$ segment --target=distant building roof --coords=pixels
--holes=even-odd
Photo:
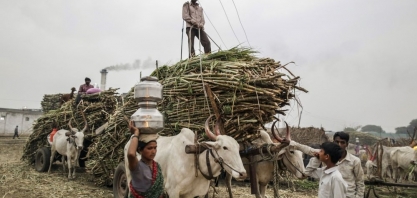
[[[43,114],[42,110],[40,109],[20,109],[4,108],[0,108],[0,112],[5,112],[16,113],[33,114]]]

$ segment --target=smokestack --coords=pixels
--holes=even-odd
[[[101,75],[101,84],[100,88],[103,92],[105,89],[106,83],[106,79],[107,73],[108,73],[106,69],[103,69],[100,71]]]

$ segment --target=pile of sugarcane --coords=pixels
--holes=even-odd
[[[47,112],[51,110],[55,110],[59,108],[60,106],[60,101],[63,94],[46,94],[43,96],[43,100],[41,102],[42,111],[45,112]]]
[[[94,131],[108,121],[111,116],[114,112],[118,105],[117,94],[117,89],[110,89],[97,94],[87,95],[83,96],[81,101],[77,106],[74,100],[71,100],[63,104],[60,108],[46,112],[43,116],[37,119],[33,126],[33,132],[30,136],[28,141],[25,146],[22,159],[30,163],[34,163],[34,155],[37,149],[48,145],[47,137],[55,126],[59,129],[69,129],[68,124],[69,120],[72,119],[72,126],[81,130],[84,126],[84,122],[81,111],[85,114],[88,125],[85,135],[85,139],[91,139]]]
[[[87,167],[90,173],[96,177],[95,182],[99,186],[112,184],[114,169],[123,159],[123,149],[130,136],[130,133],[128,129],[128,123],[127,119],[139,108],[138,102],[133,98],[133,88],[124,98],[124,104],[116,109],[115,113],[110,117],[108,126],[102,134],[94,137],[93,142],[89,147]]]
[[[152,75],[157,76],[164,87],[163,92],[164,99],[159,107],[166,116],[164,134],[177,134],[184,126],[203,135],[204,121],[211,115],[221,118],[224,128],[224,133],[234,138],[239,142],[254,139],[257,133],[256,131],[265,124],[273,120],[274,115],[279,114],[285,115],[286,110],[281,108],[289,104],[289,100],[293,99],[295,89],[308,92],[297,85],[299,77],[293,75],[284,65],[269,58],[258,58],[254,56],[254,51],[244,48],[234,48],[227,51],[222,51],[207,56],[202,59],[196,58],[180,62],[170,67],[164,66],[155,71]]]
[[[201,63],[198,57],[183,61],[171,66],[162,66],[151,74],[158,77],[163,87],[163,100],[159,103],[158,107],[165,117],[165,128],[161,135],[176,135],[184,126],[198,132],[200,140],[207,139],[203,134],[203,126],[206,119],[211,115],[218,114],[224,126],[224,133],[233,137],[240,142],[252,140],[257,137],[257,129],[273,119],[274,114],[284,114],[285,110],[280,108],[288,104],[289,100],[293,98],[295,89],[307,92],[302,88],[297,86],[298,78],[292,75],[283,65],[268,58],[256,58],[251,50],[242,48],[234,48],[227,51],[222,51],[203,57]],[[108,185],[112,183],[114,169],[123,159],[123,149],[130,136],[125,116],[130,117],[139,107],[133,96],[133,92],[129,92],[124,99],[124,105],[118,108],[110,118],[108,128],[100,135],[94,137],[93,143],[89,148],[87,167],[90,173],[96,176],[96,185]],[[286,69],[289,75],[280,72]]]

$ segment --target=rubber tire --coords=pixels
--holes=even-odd
[[[35,170],[39,172],[44,172],[48,171],[50,163],[51,152],[50,148],[44,147],[37,150],[35,156]]]
[[[113,181],[113,192],[114,198],[122,198],[127,197],[128,189],[127,179],[125,165],[124,161],[120,162],[115,170]]]

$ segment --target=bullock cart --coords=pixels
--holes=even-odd
[[[375,189],[375,187],[379,186],[396,187],[413,188],[417,189],[417,185],[415,184],[408,184],[396,183],[392,183],[386,182],[378,178],[371,178],[373,179],[365,180],[364,182],[367,187],[368,185],[368,189],[364,191],[366,192],[365,193],[364,197],[367,198],[372,197],[376,197],[376,198],[380,197]]]
[[[47,136],[47,140],[50,146],[51,147],[42,147],[37,150],[35,154],[35,170],[41,172],[45,172],[47,169],[50,173],[52,163],[59,160],[63,164],[63,168],[65,172],[65,161],[67,161],[69,173],[68,175],[68,179],[75,178],[75,167],[76,165],[84,167],[84,159],[80,159],[80,155],[84,145],[84,132],[87,128],[87,121],[84,113],[81,112],[85,125],[83,129],[79,130],[71,125],[71,118],[69,122],[68,121],[69,130],[61,129],[52,134]],[[70,171],[72,166],[73,172]]]
[[[165,117],[165,128],[160,135],[168,136],[177,135],[184,128],[188,128],[197,133],[197,141],[192,145],[188,145],[187,152],[191,155],[204,152],[198,142],[210,139],[204,132],[204,122],[211,115],[216,115],[216,120],[219,124],[220,134],[229,136],[242,144],[250,142],[260,137],[259,129],[263,128],[264,124],[273,121],[275,114],[285,115],[286,109],[283,108],[295,98],[294,90],[307,91],[297,85],[299,78],[293,74],[281,63],[269,58],[256,58],[251,49],[239,48],[234,48],[230,50],[223,51],[206,56],[193,58],[179,62],[171,66],[161,66],[150,75],[158,77],[159,81],[163,86],[163,99],[158,105],[158,109]],[[113,119],[120,119],[116,122],[110,121],[109,126],[101,140],[106,141],[96,145],[90,150],[91,156],[96,161],[92,171],[99,173],[102,181],[112,178],[115,196],[120,197],[126,192],[127,184],[125,180],[123,159],[120,155],[121,147],[125,145],[129,138],[126,134],[127,122],[121,122],[123,115],[113,115]],[[251,156],[262,153],[268,153],[268,149],[275,151],[281,150],[285,143],[280,147],[268,147],[263,148],[253,146],[241,147],[241,156]],[[114,153],[119,155],[113,155],[114,160],[104,160],[103,155],[96,155],[96,153],[106,153],[110,156]],[[117,167],[114,174],[105,167]],[[129,112],[122,109],[116,112]],[[192,149],[199,150],[197,153]],[[132,115],[128,113],[124,115]]]
[[[33,126],[33,132],[29,137],[24,149],[22,159],[29,164],[34,164],[34,168],[39,172],[43,172],[47,171],[50,164],[56,161],[62,161],[62,155],[58,153],[51,160],[51,142],[49,137],[53,128],[62,129],[67,129],[74,128],[68,126],[69,121],[72,120],[72,125],[76,128],[80,129],[86,126],[82,148],[77,164],[81,167],[85,167],[87,158],[88,146],[94,141],[94,137],[98,135],[103,130],[102,126],[108,121],[110,116],[116,108],[120,97],[117,94],[117,89],[109,89],[98,94],[84,95],[81,101],[77,106],[74,100],[70,100],[59,107],[53,108],[46,107],[50,98],[59,98],[62,94],[47,95],[49,96],[48,102],[42,101],[42,106],[45,111],[43,116],[36,120],[35,124]]]
[[[405,179],[407,172],[409,176],[413,172],[416,165],[415,160],[415,151],[411,148],[416,145],[414,140],[417,130],[415,129],[412,137],[409,133],[409,139],[404,139],[400,142],[401,141],[396,141],[397,145],[393,147],[386,147],[389,146],[393,146],[390,141],[387,141],[387,138],[381,139],[377,141],[377,143],[370,148],[367,148],[368,153],[367,170],[368,180],[365,180],[365,185],[369,186],[365,194],[364,198],[373,197],[380,197],[376,192],[375,188],[380,186],[395,187],[413,188],[417,189],[417,184],[398,183],[399,179]],[[395,174],[392,177],[396,183],[392,183],[384,181],[385,174],[391,178],[390,175],[387,174],[389,171],[385,163],[390,162],[392,163],[388,163]],[[398,172],[398,169],[404,169],[402,173]],[[402,166],[398,166],[398,163],[402,163]],[[398,154],[402,153],[403,155]],[[385,154],[389,154],[388,156]]]

